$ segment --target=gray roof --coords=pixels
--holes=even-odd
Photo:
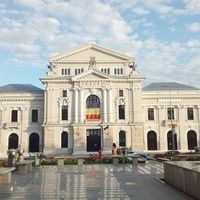
[[[171,89],[169,90],[199,90],[199,88],[197,88],[186,85],[174,82],[154,82],[143,88],[142,87],[142,91],[154,91],[167,90]]]
[[[16,93],[20,92],[27,93],[42,93],[45,91],[31,84],[9,84],[7,85],[1,86],[0,89],[0,93]]]

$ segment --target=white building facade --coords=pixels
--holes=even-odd
[[[30,106],[17,107],[20,111],[23,107],[26,120],[18,119],[22,121],[18,128],[12,126],[10,132],[3,125],[6,121],[6,115],[9,115],[18,101],[16,98],[20,94],[14,93],[11,102],[6,103],[0,86],[1,120],[1,139],[0,143],[2,154],[5,154],[11,146],[8,146],[10,134],[15,132],[22,141],[17,143],[26,151],[30,151],[34,140],[30,140],[31,133],[37,133],[39,139],[37,149],[44,151],[45,154],[86,154],[99,151],[100,149],[104,152],[110,152],[112,143],[116,143],[117,146],[126,146],[138,152],[147,152],[164,151],[172,148],[172,136],[171,125],[175,123],[175,148],[184,151],[193,150],[195,146],[199,146],[200,140],[200,90],[192,87],[174,83],[154,83],[142,89],[142,84],[145,79],[135,68],[133,58],[129,52],[121,53],[90,42],[77,48],[61,53],[57,52],[53,52],[49,60],[49,70],[44,78],[40,79],[44,85],[45,90],[38,94],[40,97],[36,98],[34,106],[27,102],[31,102],[31,98],[23,103]],[[38,110],[37,116],[41,119],[35,124],[30,123],[32,110]],[[3,115],[6,109],[8,114]],[[15,131],[19,129],[19,134]]]

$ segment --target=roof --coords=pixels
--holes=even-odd
[[[199,88],[197,88],[190,86],[174,82],[155,82],[153,83],[152,83],[142,89],[142,91],[154,91],[167,90],[171,89],[169,90],[200,90]]]
[[[108,53],[109,55],[113,55],[118,57],[119,58],[124,60],[125,61],[132,63],[134,60],[134,58],[126,53],[121,53],[123,52],[116,51],[112,49],[99,45],[98,44],[89,42],[81,46],[79,46],[75,48],[62,52],[58,52],[55,54],[51,55],[50,59],[49,57],[49,62],[55,62],[62,59],[67,58],[78,53],[80,53],[89,49],[95,49],[95,51],[97,50],[103,54],[104,53]],[[81,58],[80,56],[80,59],[84,59],[86,58]]]
[[[27,93],[42,93],[45,91],[31,84],[9,84],[7,85],[1,86],[0,89],[0,93],[16,93],[20,92]]]

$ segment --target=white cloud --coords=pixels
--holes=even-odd
[[[196,32],[200,32],[200,23],[191,23],[193,24],[186,25],[186,26],[189,31]]]
[[[183,0],[174,3],[174,0],[152,0],[144,1],[136,0],[132,1],[128,0],[73,0],[69,1],[63,0],[12,0],[0,4],[0,15],[1,19],[0,24],[0,56],[7,53],[13,55],[6,63],[16,62],[16,66],[30,66],[40,66],[47,61],[47,54],[52,50],[64,51],[80,45],[92,40],[98,41],[97,43],[119,51],[132,51],[142,76],[146,76],[148,80],[155,81],[154,79],[163,81],[178,78],[183,80],[187,74],[193,75],[188,69],[190,67],[194,71],[198,71],[197,61],[200,43],[196,36],[200,30],[200,24],[198,23],[199,11],[199,0]],[[197,84],[200,82],[195,82],[192,84]],[[186,27],[188,31],[183,30]]]
[[[44,1],[42,0],[14,0],[15,4],[24,6],[25,7],[31,8],[37,10],[42,10],[44,9],[46,5]]]
[[[192,47],[200,47],[200,40],[191,40],[187,42],[187,46],[191,48]]]
[[[185,8],[189,14],[194,15],[199,15],[200,9],[200,1],[198,0],[183,0],[185,3]]]

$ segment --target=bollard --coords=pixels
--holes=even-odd
[[[8,157],[8,167],[15,167],[16,166],[16,162],[17,150],[13,149],[11,149],[7,151]]]
[[[18,155],[17,160],[17,162],[20,162],[24,160],[24,155],[23,157],[24,149],[18,148],[17,151]]]

